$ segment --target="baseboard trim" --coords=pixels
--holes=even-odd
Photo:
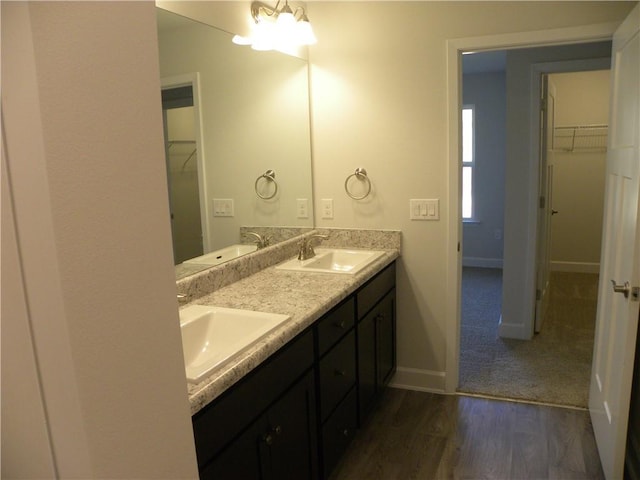
[[[524,324],[517,324],[504,322],[501,314],[499,322],[498,333],[500,337],[525,340],[531,340],[531,332],[526,332]]]
[[[497,258],[466,257],[463,257],[462,261],[462,265],[466,267],[475,267],[490,268],[503,269],[503,259]]]
[[[600,269],[600,264],[591,262],[574,262],[552,261],[551,264],[551,270],[554,271],[564,272],[583,273],[591,273],[598,274]]]
[[[389,387],[410,390],[437,393],[445,393],[445,372],[441,371],[434,371],[403,367],[397,367],[396,372],[389,385]]]

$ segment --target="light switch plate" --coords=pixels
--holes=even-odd
[[[213,217],[234,217],[234,203],[233,199],[213,199]]]
[[[333,209],[333,199],[322,199],[321,202],[321,218],[324,219],[332,219],[334,218]]]
[[[297,218],[305,219],[309,217],[308,212],[308,199],[297,199],[296,202],[296,206]]]
[[[439,199],[410,199],[410,220],[439,220]]]

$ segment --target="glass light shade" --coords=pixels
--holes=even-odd
[[[313,45],[317,43],[317,39],[314,33],[310,23],[306,17],[304,17],[299,21],[297,23],[297,35],[299,43],[303,45]]]
[[[276,25],[279,31],[290,30],[295,28],[296,19],[292,11],[287,2],[277,15]]]
[[[297,30],[296,26],[297,22],[289,6],[285,5],[282,10],[278,15],[275,25],[275,48],[279,50],[290,48],[293,45],[297,44],[296,34]]]
[[[252,39],[247,37],[244,37],[240,35],[235,35],[232,39],[232,43],[239,45],[245,46],[252,45]]]
[[[267,21],[259,21],[254,27],[252,35],[252,49],[256,50],[265,51],[274,49],[275,26],[273,22]]]

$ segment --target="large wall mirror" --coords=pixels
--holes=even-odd
[[[204,254],[232,250],[236,253],[251,251],[255,238],[241,235],[241,227],[277,227],[312,228],[313,222],[309,113],[308,66],[305,60],[278,52],[259,52],[231,43],[232,35],[209,25],[157,8],[160,68],[166,147],[166,157],[176,272],[179,277],[212,266],[205,261],[198,263]]]

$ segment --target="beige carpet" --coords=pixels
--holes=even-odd
[[[462,392],[587,408],[595,322],[598,276],[594,274],[585,274],[554,272],[551,278],[551,297],[550,307],[541,332],[530,341],[524,341],[500,338],[497,333],[501,307],[502,270],[496,269],[464,268],[463,275],[460,374],[458,390]]]

